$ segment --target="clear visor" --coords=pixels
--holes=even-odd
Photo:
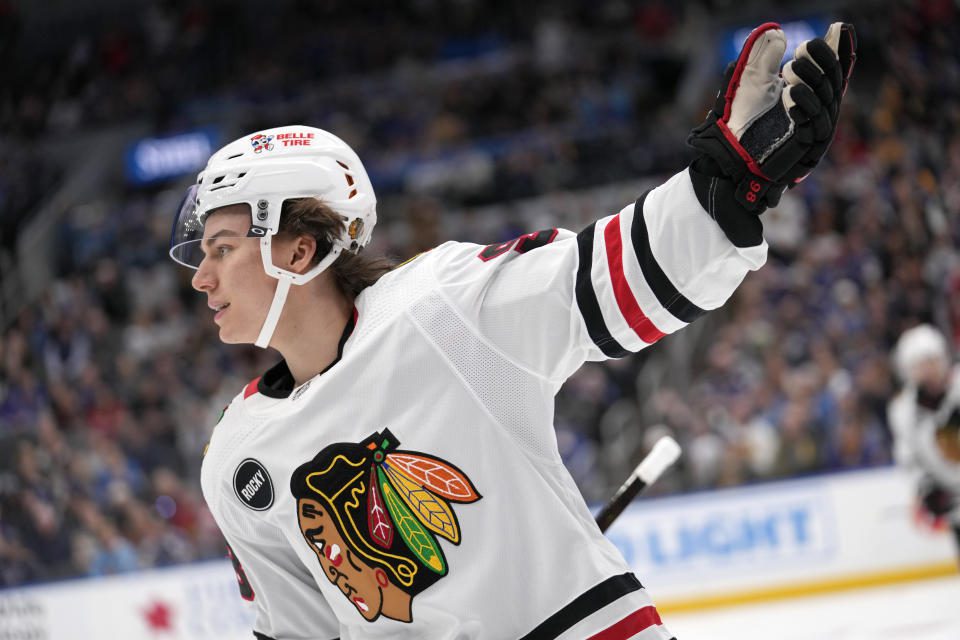
[[[241,203],[227,206],[203,212],[197,199],[198,185],[191,185],[181,203],[171,233],[169,254],[174,261],[193,269],[198,269],[200,264],[207,255],[217,256],[260,238],[257,234],[251,233],[251,217],[249,204]]]

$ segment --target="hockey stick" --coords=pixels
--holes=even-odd
[[[611,500],[603,507],[595,519],[601,531],[604,533],[635,497],[658,479],[661,474],[677,460],[681,452],[679,444],[670,436],[664,436],[655,443],[652,449],[618,490]]]

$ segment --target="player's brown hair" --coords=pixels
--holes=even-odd
[[[329,251],[332,246],[332,239],[342,231],[343,217],[320,200],[313,198],[298,198],[285,201],[282,206],[278,233],[297,235],[309,235],[316,238],[318,246],[310,266],[316,265]],[[361,253],[344,250],[330,267],[339,288],[346,295],[353,297],[376,282],[382,276],[395,267],[395,262],[383,256],[367,256]]]

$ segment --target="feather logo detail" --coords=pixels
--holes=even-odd
[[[367,506],[368,510],[368,526],[370,535],[373,541],[384,549],[389,549],[393,539],[393,527],[377,488],[377,480],[375,470],[371,468]]]
[[[468,477],[450,464],[431,456],[402,452],[388,453],[385,460],[431,492],[453,502],[462,503],[472,503],[482,498]]]
[[[447,571],[446,563],[441,551],[432,535],[421,524],[406,506],[390,484],[382,470],[378,470],[380,485],[388,510],[402,538],[408,547],[423,563],[426,567],[438,574],[445,575]]]
[[[435,533],[442,536],[455,544],[459,544],[460,538],[459,527],[455,516],[449,504],[403,474],[392,468],[390,464],[383,464],[387,477],[407,505],[422,524]]]

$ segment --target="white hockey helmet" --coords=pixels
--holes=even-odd
[[[376,220],[376,199],[371,182],[358,156],[346,143],[329,132],[308,126],[293,125],[259,131],[231,142],[213,154],[193,185],[189,188],[175,219],[171,237],[169,256],[181,264],[197,270],[204,256],[200,246],[208,213],[218,208],[239,204],[248,204],[251,216],[251,226],[247,237],[259,238],[261,258],[265,272],[279,281],[275,295],[256,344],[264,348],[268,346],[291,284],[300,285],[310,281],[334,262],[343,250],[358,251],[369,242]],[[279,231],[282,203],[287,200],[314,196],[342,216],[343,222],[341,233],[333,239],[331,251],[303,275],[287,271],[272,264],[271,239]]]
[[[945,369],[949,367],[950,357],[947,341],[941,332],[929,324],[921,324],[902,333],[894,349],[894,364],[898,375],[905,383],[916,384],[913,371],[917,364],[925,360],[936,359],[942,361]]]

